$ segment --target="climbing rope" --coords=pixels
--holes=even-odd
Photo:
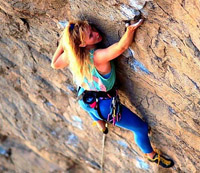
[[[104,151],[106,138],[106,134],[103,133],[102,145],[102,149],[101,162],[101,173],[103,173],[104,169]],[[105,126],[108,127],[108,125],[106,122]]]

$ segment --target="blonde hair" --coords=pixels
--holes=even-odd
[[[70,21],[68,25],[63,32],[62,38],[61,42],[62,41],[64,47],[64,51],[66,51],[70,64],[69,62],[70,69],[73,75],[74,81],[78,82],[76,83],[82,86],[84,78],[85,77],[90,81],[92,80],[92,76],[91,71],[94,66],[90,59],[89,50],[83,47],[78,46],[81,44],[84,44],[84,36],[85,38],[84,32],[85,28],[89,26],[89,23],[86,21]]]

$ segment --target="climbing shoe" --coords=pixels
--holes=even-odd
[[[167,158],[161,155],[159,154],[161,153],[156,153],[153,158],[154,159],[152,159],[148,157],[148,159],[150,162],[154,162],[161,166],[165,168],[169,168],[173,166],[174,164],[173,160]]]

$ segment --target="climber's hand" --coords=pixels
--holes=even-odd
[[[130,25],[129,23],[126,23],[126,26],[128,30],[136,30],[144,21],[144,19],[140,19],[139,21],[135,23]]]

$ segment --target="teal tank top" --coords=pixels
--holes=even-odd
[[[111,71],[108,76],[109,77],[105,76],[104,76],[99,73],[95,67],[92,70],[92,74],[93,78],[92,82],[89,82],[85,77],[84,82],[87,86],[88,86],[89,90],[94,91],[102,91],[106,92],[112,89],[115,83],[116,78],[115,67],[114,63],[111,60],[110,64],[111,62]],[[90,49],[90,55],[91,61],[93,64],[94,51],[95,51],[93,48],[91,51]]]

